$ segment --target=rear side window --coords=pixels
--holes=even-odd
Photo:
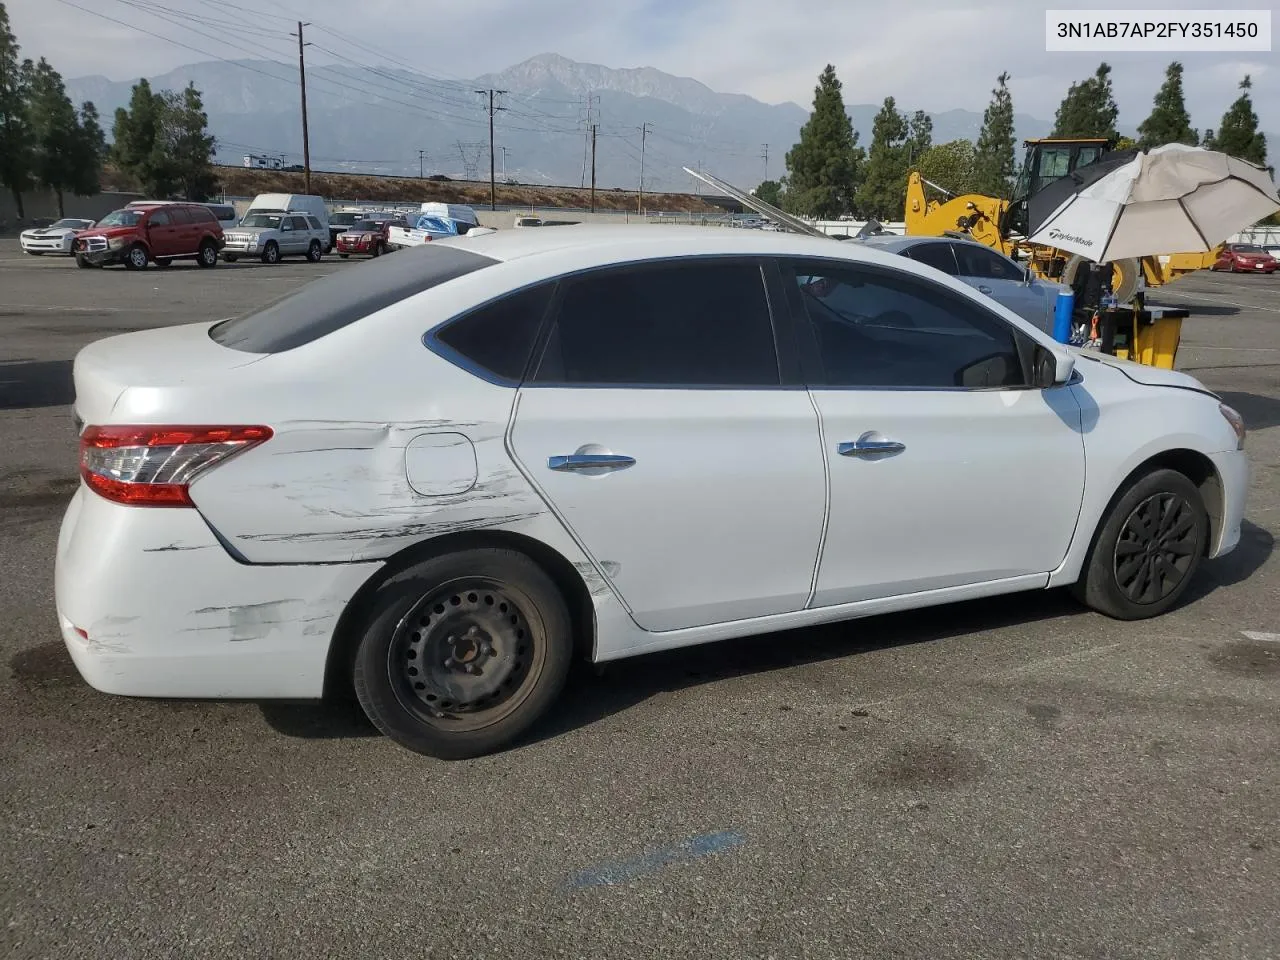
[[[752,262],[684,261],[595,272],[567,282],[535,381],[548,384],[754,387],[779,385],[780,377],[769,308],[760,267]]]
[[[189,224],[195,219],[191,214],[187,208],[179,207],[172,207],[167,211],[172,224],[177,225],[185,225]]]
[[[214,214],[210,209],[203,207],[192,207],[186,209],[192,223],[205,223],[216,222],[216,218]]]
[[[323,229],[323,228],[318,219],[313,216],[306,217],[307,223],[311,230],[317,231]]]
[[[210,329],[210,337],[221,345],[251,353],[273,353],[292,349],[311,342],[404,299],[498,262],[491,258],[444,245],[426,244],[400,252],[396,256],[374,259],[358,269],[338,272],[313,282],[254,312],[218,323]]]
[[[463,366],[473,366],[502,381],[516,383],[523,378],[542,321],[554,290],[554,284],[546,283],[501,298],[448,323],[434,332],[431,339],[459,357]]]
[[[299,231],[305,231],[309,228],[306,218],[301,216],[292,216],[289,219],[293,229]]]

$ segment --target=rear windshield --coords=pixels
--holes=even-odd
[[[1248,244],[1235,244],[1232,249],[1236,252],[1243,253],[1257,254],[1265,252],[1259,246]]]
[[[340,225],[347,225],[355,223],[363,216],[357,212],[341,212],[330,215],[329,220],[331,224]]]
[[[496,263],[494,259],[445,245],[426,244],[400,252],[395,256],[371,260],[354,269],[338,271],[249,314],[220,322],[210,329],[210,337],[223,346],[251,353],[277,353],[307,344],[375,312],[421,292]]]

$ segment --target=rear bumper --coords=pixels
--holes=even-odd
[[[55,598],[60,630],[72,658],[85,681],[104,693],[152,697],[258,699],[320,697],[329,648],[338,618],[357,589],[380,567],[379,563],[251,566],[232,560],[195,509],[138,508],[112,504],[81,487],[66,510],[58,542],[55,569]]]
[[[1238,546],[1241,536],[1241,527],[1247,500],[1249,477],[1249,463],[1245,451],[1230,451],[1211,456],[1221,482],[1223,498],[1221,520],[1215,542],[1210,545],[1209,558],[1225,556]]]

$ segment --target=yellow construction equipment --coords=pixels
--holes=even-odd
[[[1027,150],[1012,200],[974,194],[957,196],[912,170],[908,180],[904,218],[906,235],[940,236],[960,234],[994,248],[1007,256],[1026,262],[1035,274],[1079,289],[1085,273],[1079,269],[1087,260],[1079,255],[1026,241],[1032,212],[1045,216],[1070,194],[1073,184],[1064,181],[1077,171],[1102,162],[1117,165],[1137,154],[1134,150],[1115,152],[1115,141],[1102,138],[1066,139],[1045,138],[1023,141]],[[1202,253],[1176,253],[1113,262],[1112,289],[1120,303],[1127,303],[1141,289],[1140,278],[1148,288],[1164,285],[1183,275],[1213,265],[1220,248]],[[946,199],[928,199],[926,186],[944,195]]]

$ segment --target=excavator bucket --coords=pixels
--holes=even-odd
[[[684,167],[685,172],[778,224],[787,228],[806,235],[831,239],[828,235],[809,224],[712,175]]]

